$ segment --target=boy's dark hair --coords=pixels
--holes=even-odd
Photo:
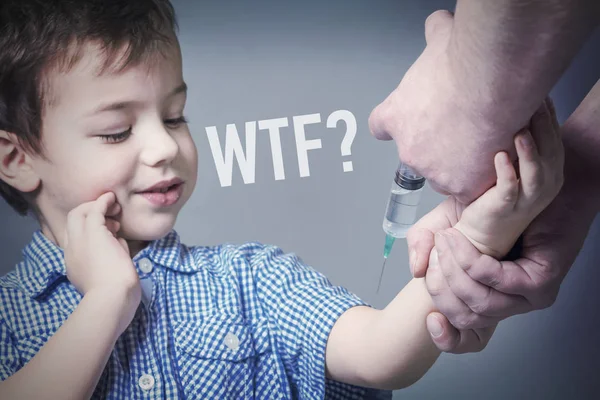
[[[161,52],[165,44],[172,43],[178,28],[173,7],[168,0],[0,0],[0,130],[14,134],[22,146],[33,154],[43,155],[41,124],[44,107],[51,101],[46,76],[49,71],[67,72],[78,62],[84,43],[95,42],[100,45],[106,58],[101,73],[110,67],[117,71],[138,63]],[[0,179],[0,194],[19,215],[26,215],[31,210],[36,214],[30,195],[21,192]]]

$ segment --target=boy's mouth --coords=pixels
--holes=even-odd
[[[161,181],[151,186],[140,192],[141,193],[153,192],[154,193],[164,193],[183,183],[181,179],[177,177]]]
[[[179,185],[177,184],[173,185],[172,185],[165,188],[152,190],[148,190],[140,193],[166,193]]]
[[[159,206],[168,206],[176,203],[181,196],[183,189],[183,181],[177,177],[172,179],[162,181],[138,193],[141,195],[153,204]]]

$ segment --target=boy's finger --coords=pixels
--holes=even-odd
[[[111,192],[107,192],[99,197],[94,203],[90,215],[93,211],[94,214],[102,216],[102,221],[106,217],[109,209],[115,204],[116,200],[116,196]]]
[[[522,131],[515,138],[515,145],[519,161],[519,172],[521,183],[522,194],[527,198],[535,197],[538,193],[543,184],[543,166],[535,144],[529,131]]]
[[[106,200],[110,198],[111,194],[113,196],[112,192],[107,192],[98,197],[96,200],[89,201],[81,204],[69,212],[69,214],[76,218],[82,218],[84,221],[90,213],[95,212],[99,205],[97,204],[100,202],[106,202]]]
[[[119,203],[115,200],[116,201],[109,206],[105,215],[108,217],[114,217],[120,213],[121,211],[121,207]]]
[[[518,181],[515,169],[507,153],[503,152],[500,152],[495,155],[494,161],[497,177],[496,187],[498,195],[503,203],[514,204],[518,200],[519,188]]]
[[[93,210],[100,213],[104,216],[107,212],[110,206],[114,204],[116,200],[116,197],[113,192],[107,192],[98,197],[98,198],[94,203]]]
[[[100,196],[98,198],[94,203],[88,214],[86,220],[86,224],[90,224],[93,226],[98,226],[105,225],[106,221],[106,217],[105,216],[107,212],[109,207],[114,203],[115,199],[115,195],[111,192],[107,192]]]
[[[120,223],[117,221],[113,219],[107,218],[105,221],[106,226],[109,231],[114,235],[119,231],[120,227]]]
[[[129,248],[127,243],[125,239],[123,238],[119,238],[117,239],[119,243],[128,254],[129,252]]]

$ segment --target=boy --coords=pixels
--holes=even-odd
[[[112,0],[61,1],[5,0],[0,7],[0,24],[5,32],[0,40],[0,187],[4,198],[22,215],[32,210],[41,226],[23,252],[24,260],[0,282],[0,398],[102,398],[121,399],[154,398],[261,399],[374,398],[390,394],[384,390],[403,387],[419,380],[439,355],[426,330],[425,318],[434,308],[422,280],[414,280],[383,310],[374,310],[343,288],[334,286],[294,255],[257,243],[208,247],[183,245],[173,228],[178,212],[190,196],[196,183],[197,153],[183,114],[186,94],[173,9],[167,0]],[[538,152],[534,145],[522,146],[520,139],[532,140],[528,133],[520,133],[516,142],[520,163],[520,183],[505,153],[496,155],[498,184],[465,210],[459,229],[474,239],[480,250],[499,256],[506,253],[523,229],[555,196],[562,182],[557,178],[542,186],[535,184],[540,176],[559,175],[563,166],[545,162],[562,151],[556,128],[532,124],[532,133],[552,136],[552,149]]]

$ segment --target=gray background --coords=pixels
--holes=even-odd
[[[369,135],[367,121],[370,112],[396,85],[424,47],[423,23],[428,14],[439,8],[453,9],[454,1],[312,1],[294,2],[264,1],[196,2],[174,1],[181,27],[180,38],[184,55],[184,75],[190,89],[186,111],[199,153],[199,178],[196,191],[180,215],[176,227],[186,244],[258,241],[275,244],[297,254],[336,283],[344,286],[378,308],[383,308],[410,279],[405,241],[398,241],[390,257],[379,295],[375,291],[382,261],[383,232],[381,222],[398,155],[392,142],[377,141]],[[505,320],[484,352],[470,355],[443,355],[429,373],[414,386],[396,393],[394,398],[415,399],[439,398],[530,399],[596,398],[600,385],[597,375],[600,365],[600,352],[596,343],[600,318],[597,310],[600,254],[596,245],[600,236],[600,223],[596,220],[579,258],[564,283],[557,302],[552,308]],[[243,139],[244,122],[288,116],[291,126],[281,131],[286,180],[274,181],[268,132],[257,131],[257,159],[255,184],[244,184],[236,164],[232,187],[220,186],[204,127],[216,125],[223,135],[226,123],[236,123]],[[597,30],[552,92],[561,122],[572,112],[600,75],[600,34]],[[4,202],[0,203],[0,235],[1,273],[8,272],[20,258],[20,249],[28,242],[35,227],[33,221],[19,218]],[[320,112],[322,123],[307,127],[307,139],[321,138],[323,148],[309,152],[310,177],[300,178],[291,117]],[[352,156],[341,157],[340,146],[345,130],[343,123],[336,129],[326,129],[326,116],[338,109],[349,109],[358,121],[358,132],[352,145]],[[443,198],[427,187],[419,215],[433,208]],[[355,171],[343,173],[342,161],[352,160]]]

